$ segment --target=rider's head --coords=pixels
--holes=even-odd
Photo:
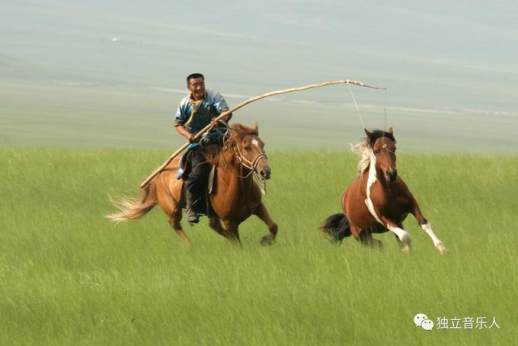
[[[205,87],[204,78],[203,74],[199,73],[193,73],[186,77],[187,87],[191,94],[191,97],[195,100],[200,100],[204,97],[205,93]]]

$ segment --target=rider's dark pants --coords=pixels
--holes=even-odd
[[[204,204],[201,200],[207,191],[208,185],[208,177],[211,166],[206,160],[201,151],[200,148],[194,148],[190,153],[191,170],[186,180],[186,186],[187,192],[191,194],[193,201],[193,209],[197,212],[206,212],[202,210]]]

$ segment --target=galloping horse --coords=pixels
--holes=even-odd
[[[255,181],[253,175],[258,174],[264,179],[269,179],[271,172],[264,149],[264,142],[259,138],[257,125],[250,127],[239,124],[233,124],[228,130],[221,149],[205,151],[207,160],[215,166],[215,175],[213,189],[208,198],[212,212],[209,213],[209,226],[219,234],[232,241],[240,244],[239,231],[239,224],[252,215],[258,216],[267,226],[270,233],[262,237],[261,245],[271,245],[276,237],[278,226],[271,218],[268,211],[261,200],[262,196],[261,190]],[[175,178],[181,158],[176,158],[146,186],[140,200],[124,200],[116,205],[121,211],[107,216],[113,221],[121,221],[140,218],[158,204],[169,218],[169,223],[179,236],[189,244],[191,243],[180,223],[182,216],[181,198],[182,194],[183,180]]]
[[[423,215],[414,197],[401,177],[397,175],[396,164],[396,141],[391,127],[388,131],[376,130],[372,132],[365,130],[367,136],[364,141],[354,146],[355,151],[362,155],[358,165],[359,175],[346,190],[342,199],[342,207],[343,213],[335,214],[327,218],[321,228],[324,233],[329,234],[335,241],[341,241],[345,237],[352,235],[364,245],[381,247],[381,242],[372,238],[372,233],[393,232],[399,241],[402,251],[409,252],[411,244],[410,234],[403,229],[402,223],[409,212],[414,216],[424,232],[430,237],[437,250],[442,254],[446,252],[446,248],[433,231],[431,225]]]

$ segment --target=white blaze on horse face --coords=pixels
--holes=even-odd
[[[259,144],[258,140],[254,138],[255,139],[252,139],[251,143],[259,148]]]
[[[422,224],[421,227],[426,234],[430,237],[434,245],[439,251],[441,253],[442,253],[446,252],[446,248],[443,244],[442,242],[436,235],[433,231],[430,223],[425,223],[427,224]]]

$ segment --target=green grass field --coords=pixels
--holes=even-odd
[[[516,259],[518,194],[518,159],[514,157],[415,155],[402,155],[398,157],[399,170],[418,199],[425,214],[449,249],[447,256],[439,256],[428,238],[409,216],[405,226],[412,233],[414,250],[410,257],[399,253],[394,237],[389,234],[378,235],[385,245],[384,251],[366,250],[351,238],[335,247],[320,236],[317,227],[326,216],[339,210],[339,196],[355,173],[356,158],[349,154],[313,152],[300,153],[270,152],[273,173],[265,201],[281,229],[275,246],[262,248],[258,239],[268,231],[257,219],[250,219],[241,228],[243,247],[238,249],[227,243],[208,228],[205,221],[197,227],[186,227],[194,245],[187,250],[169,227],[166,218],[158,208],[139,221],[116,225],[109,222],[102,216],[112,211],[108,196],[134,195],[141,180],[168,155],[168,151],[17,149],[0,149],[0,197],[0,345],[30,344],[205,344],[209,345],[246,344],[392,344],[508,345],[516,343],[518,319]],[[413,326],[413,315],[424,312],[434,321],[438,317],[495,317],[501,329],[424,331]]]
[[[283,1],[153,2],[51,0],[3,2],[0,9],[0,345],[292,345],[349,344],[372,345],[512,345],[518,341],[517,225],[518,196],[518,59],[516,5],[512,1],[476,3],[467,2]],[[184,141],[171,127],[177,104],[185,94],[185,76],[198,70],[207,76],[207,87],[222,92],[231,107],[255,95],[316,82],[348,78],[388,88],[384,91],[361,88],[330,87],[265,99],[236,112],[233,121],[251,124],[257,121],[271,159],[273,174],[265,201],[280,228],[277,243],[264,249],[258,241],[268,230],[254,218],[241,225],[242,248],[233,247],[208,228],[206,220],[196,227],[185,226],[194,246],[188,250],[170,228],[159,207],[141,220],[116,225],[103,217],[114,210],[109,197],[136,196],[140,182]],[[413,238],[413,254],[402,255],[392,234],[375,236],[384,242],[384,251],[364,249],[352,238],[337,246],[322,238],[317,227],[327,216],[340,210],[340,195],[355,175],[356,157],[349,153],[349,143],[361,139],[364,127],[377,128],[393,125],[398,142],[398,168],[450,253],[441,257],[411,217],[405,223]],[[414,327],[413,316],[423,312],[436,323],[436,318],[495,317],[500,328],[477,330],[456,329],[427,331]]]

